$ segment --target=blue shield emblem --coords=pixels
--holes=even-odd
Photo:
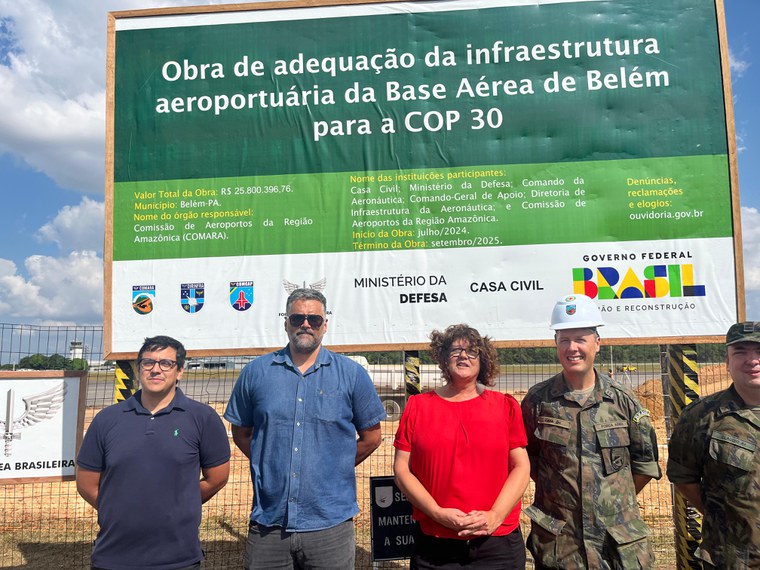
[[[254,285],[253,281],[238,281],[236,282],[230,282],[230,289],[229,300],[232,308],[240,312],[248,310],[252,305],[254,297]]]
[[[154,310],[155,302],[155,285],[144,285],[140,286],[132,286],[132,307],[135,312],[141,315],[145,315],[150,313]]]
[[[181,306],[184,311],[192,314],[200,311],[204,305],[205,287],[205,283],[188,283],[186,284],[181,284]]]

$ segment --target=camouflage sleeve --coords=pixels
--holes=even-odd
[[[702,451],[704,447],[702,434],[698,427],[700,414],[694,412],[694,407],[688,407],[683,410],[671,436],[668,447],[667,477],[673,483],[700,483],[702,478]]]
[[[659,457],[656,434],[652,424],[649,411],[640,404],[634,397],[630,396],[631,400],[630,431],[630,439],[631,471],[635,474],[645,475],[659,480],[663,476],[658,461]]]
[[[521,408],[527,439],[527,450],[529,457],[531,468],[531,478],[535,479],[537,471],[537,462],[539,451],[538,441],[535,435],[536,415],[535,402],[531,390],[523,399],[521,403]]]

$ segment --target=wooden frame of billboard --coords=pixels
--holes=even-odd
[[[117,19],[158,16],[257,11],[259,10],[371,4],[386,4],[405,1],[401,0],[286,0],[270,2],[130,10],[109,12],[107,24],[106,136],[105,195],[104,293],[104,356],[110,359],[135,359],[138,352],[112,352],[111,347],[113,328],[111,310],[112,288],[112,276],[113,228],[108,222],[113,220],[114,200],[114,136],[115,40]],[[716,8],[728,152],[730,193],[732,206],[737,315],[737,321],[743,321],[746,317],[746,311],[737,153],[724,3],[723,0],[713,0]],[[691,336],[687,337],[612,338],[603,340],[606,345],[708,343],[719,343],[724,341],[723,336]],[[325,345],[338,352],[359,351],[412,350],[424,350],[428,348],[428,343],[396,343],[392,344],[352,345]],[[188,356],[223,356],[264,354],[280,347],[253,347],[249,349],[225,349],[188,351]],[[521,348],[554,346],[553,340],[534,341],[513,341],[495,341],[497,347]]]

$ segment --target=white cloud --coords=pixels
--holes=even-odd
[[[0,0],[0,16],[9,32],[3,40],[12,41],[7,53],[0,53],[0,61],[8,60],[6,65],[0,65],[0,153],[10,153],[21,158],[34,169],[44,173],[62,187],[91,194],[102,194],[104,189],[106,28],[107,12],[170,5],[177,6],[199,4],[197,0],[178,0],[171,2],[140,0],[109,0],[92,2],[77,0]]]
[[[63,250],[71,249],[76,250],[92,250],[102,252],[104,233],[104,203],[93,200],[84,196],[82,200],[77,206],[66,206],[60,210],[54,219],[39,229],[36,236],[39,240],[44,241],[54,242]]]
[[[736,126],[737,131],[735,134],[737,149],[737,153],[742,153],[746,151],[745,136],[743,132],[739,132]]]
[[[15,41],[6,66],[0,66],[0,150],[21,157],[27,164],[51,177],[60,186],[90,193],[102,193],[104,173],[103,159],[105,108],[103,68],[103,49],[94,32],[99,28],[91,23],[99,19],[79,13],[65,2],[52,6],[38,0],[29,0],[23,3],[0,0],[0,8]]]
[[[745,298],[746,298],[746,316],[747,320],[760,321],[760,291],[747,291]]]
[[[36,234],[39,239],[57,243],[65,255],[58,257],[34,255],[25,259],[23,273],[12,260],[0,259],[0,310],[7,321],[18,321],[34,324],[101,324],[103,316],[103,258],[95,250],[102,250],[104,218],[104,204],[84,196],[79,205],[67,206],[60,210],[54,219],[39,229]]]
[[[87,194],[103,196],[105,174],[105,102],[107,15],[109,11],[201,4],[198,0],[107,0],[91,2],[76,0],[0,0],[0,154],[8,153],[52,179],[59,186]],[[27,257],[22,263],[0,258],[0,310],[6,320],[40,324],[97,324],[102,322],[104,203],[85,196],[78,204],[63,207],[52,220],[38,229],[34,236],[40,241],[56,243],[61,252],[59,257],[36,255]],[[220,4],[223,0],[209,0],[206,4]]]
[[[83,324],[97,324],[102,322],[103,282],[103,260],[95,252],[81,250],[60,258],[36,255],[26,259],[25,266],[29,278],[19,275],[15,263],[0,258],[0,308],[8,319],[37,324],[53,321]]]
[[[751,65],[749,61],[743,58],[743,55],[738,55],[735,50],[729,48],[729,66],[733,83],[738,83],[747,71]],[[745,127],[742,123],[735,123],[735,135],[738,153],[742,153],[746,151],[746,147],[745,140],[746,140]],[[736,90],[734,90],[733,101],[735,108],[739,102],[738,96],[736,94]],[[754,104],[754,102],[749,104]]]
[[[729,65],[732,76],[736,79],[741,78],[750,66],[750,62],[744,59],[740,56],[736,54],[733,50],[729,49]]]

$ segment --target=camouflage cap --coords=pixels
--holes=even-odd
[[[726,335],[726,344],[727,346],[741,342],[751,342],[760,343],[760,322],[754,321],[748,321],[746,322],[737,323],[731,326]]]

